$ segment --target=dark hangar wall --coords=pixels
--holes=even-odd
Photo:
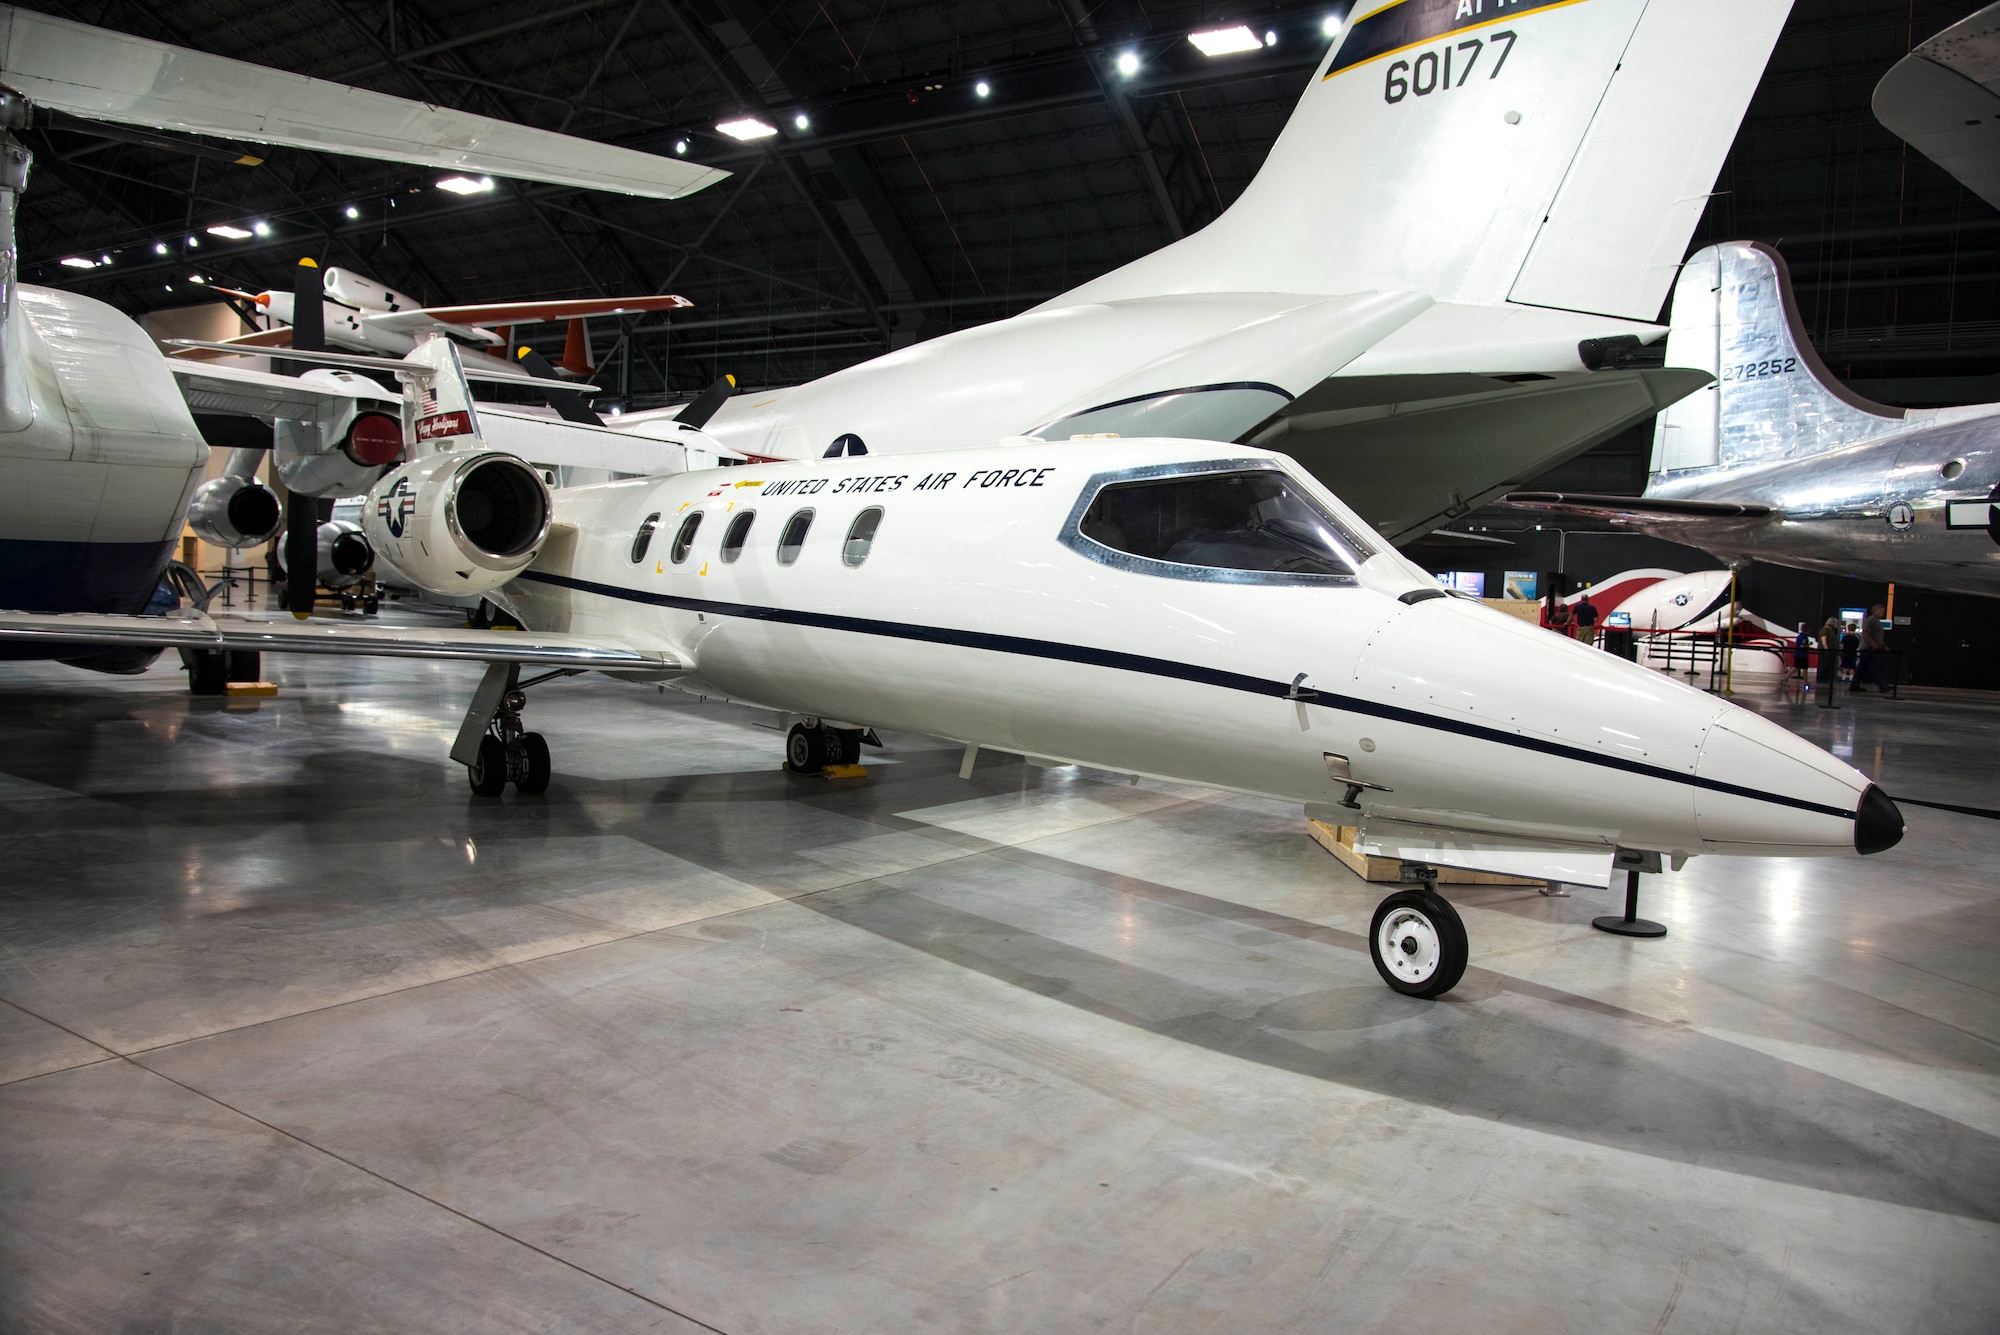
[[[1017,311],[1203,225],[1243,190],[1324,50],[1320,24],[1346,5],[1241,5],[1030,0],[948,5],[875,0],[758,4],[721,0],[292,0],[41,0],[50,13],[235,57],[665,153],[685,138],[693,157],[735,169],[735,179],[673,204],[502,182],[494,195],[461,200],[430,188],[434,172],[277,150],[259,167],[237,165],[233,148],[56,121],[31,131],[38,165],[21,223],[23,277],[84,290],[134,312],[189,302],[191,274],[251,291],[282,282],[301,252],[369,273],[429,301],[675,289],[698,302],[669,327],[657,318],[595,324],[595,347],[633,407],[682,396],[727,370],[748,386],[795,383],[908,342]],[[1916,402],[2000,396],[1985,379],[2000,371],[2000,216],[1875,123],[1867,101],[1876,80],[1899,56],[1972,6],[1902,0],[1800,0],[1694,241],[1759,237],[1791,260],[1813,334],[1835,367],[1879,396]],[[1184,34],[1227,18],[1276,36],[1257,54],[1205,61]],[[714,135],[716,122],[746,109],[766,113],[786,134],[759,149]],[[205,236],[208,224],[265,221],[272,234],[233,244]],[[1109,66],[1126,49],[1142,57],[1139,75],[1121,82]],[[65,255],[114,260],[90,272],[60,267]],[[555,352],[559,329],[537,334]]]

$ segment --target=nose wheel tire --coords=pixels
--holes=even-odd
[[[1468,962],[1468,942],[1463,923],[1448,901],[1430,889],[1409,889],[1390,895],[1379,904],[1373,916],[1369,937],[1370,955],[1380,975],[1391,988],[1410,997],[1433,998],[1444,994],[1459,982]]]

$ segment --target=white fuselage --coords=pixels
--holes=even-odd
[[[6,363],[23,394],[24,412],[0,431],[0,468],[7,478],[0,497],[0,602],[14,609],[132,613],[143,608],[182,529],[189,497],[210,453],[162,356],[138,325],[104,302],[56,290],[23,285],[17,290],[16,319],[7,323]]]
[[[675,644],[693,666],[680,688],[841,723],[933,735],[1009,752],[1331,806],[1347,788],[1329,775],[1328,752],[1348,759],[1371,815],[1671,852],[1851,853],[1864,776],[1762,719],[1658,675],[1453,597],[1383,544],[1370,544],[1351,581],[1242,583],[1193,566],[1174,576],[1141,569],[1075,531],[1084,506],[1110,475],[1168,476],[1200,469],[1278,470],[1358,535],[1366,528],[1289,459],[1246,447],[1179,440],[1120,440],[1008,446],[897,459],[852,458],[718,470],[557,492],[554,532],[536,563],[499,595],[533,629]],[[842,560],[850,525],[870,507],[884,512],[865,561]],[[793,564],[780,564],[776,544],[794,514],[810,508],[813,522]],[[756,513],[738,559],[725,562],[719,544],[743,512]],[[651,514],[658,526],[641,561],[632,560],[636,532]],[[700,525],[678,562],[676,533],[697,512]]]

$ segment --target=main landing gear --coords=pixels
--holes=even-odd
[[[793,773],[818,774],[833,766],[851,766],[859,763],[863,743],[881,745],[871,730],[837,728],[817,720],[810,720],[793,725],[786,738],[786,768]]]
[[[451,758],[467,766],[468,781],[475,796],[498,797],[510,781],[521,795],[536,795],[547,791],[552,775],[550,749],[541,734],[525,730],[521,718],[528,688],[552,679],[576,674],[571,670],[556,670],[522,682],[518,664],[491,664],[476,691],[451,752]]]
[[[1403,875],[1419,883],[1390,895],[1380,903],[1374,913],[1369,934],[1369,953],[1380,975],[1391,988],[1410,997],[1433,998],[1444,994],[1460,981],[1468,962],[1468,941],[1463,923],[1449,902],[1436,890],[1437,874],[1434,868],[1406,864]]]

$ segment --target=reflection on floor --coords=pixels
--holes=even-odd
[[[283,695],[257,705],[190,704],[174,671],[110,680],[50,665],[0,668],[0,1326],[30,1330],[1365,1331],[1982,1330],[2000,1326],[2000,1018],[1992,968],[2000,942],[2000,824],[1911,807],[1905,844],[1866,862],[1700,860],[1648,887],[1644,912],[1671,925],[1665,941],[1615,940],[1587,926],[1619,901],[1607,891],[1452,890],[1473,934],[1474,970],[1444,1003],[1404,1000],[1378,983],[1359,937],[1378,896],[1307,839],[1296,807],[986,757],[967,783],[953,748],[894,736],[864,783],[788,777],[770,717],[590,678],[538,690],[529,719],[553,740],[558,779],[546,798],[476,801],[444,753],[476,669],[271,659]],[[1902,795],[1994,807],[2000,787],[1992,708],[1845,696],[1842,711],[1767,707]]]

